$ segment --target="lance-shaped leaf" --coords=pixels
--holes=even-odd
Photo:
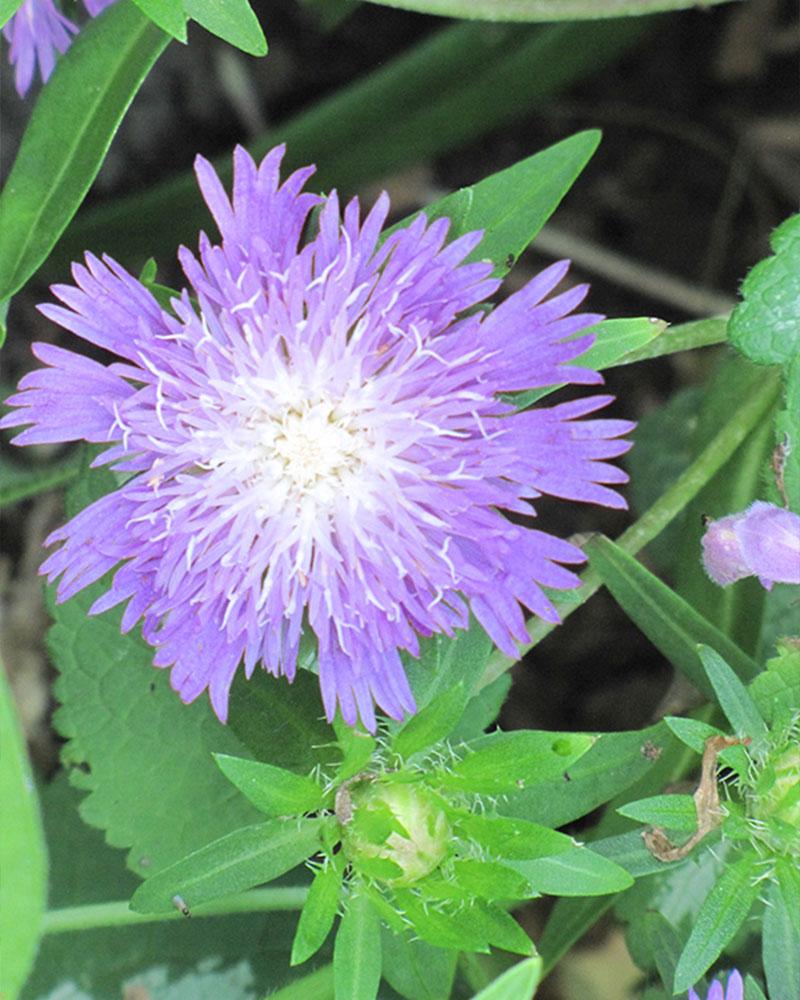
[[[394,738],[392,748],[400,757],[407,758],[420,751],[427,749],[436,743],[446,738],[455,728],[464,712],[469,697],[465,684],[459,683],[436,696],[424,709],[409,718]]]
[[[407,933],[394,933],[388,928],[382,928],[382,955],[383,963],[382,974],[387,983],[398,993],[409,1000],[440,1000],[451,995],[456,968],[457,953],[451,950],[438,949],[421,940],[412,940]]]
[[[652,14],[666,11],[684,9],[694,5],[694,0],[368,0],[370,2],[417,12],[452,17],[483,19],[491,21],[552,21],[608,18]],[[720,3],[726,0],[708,0],[709,3]]]
[[[184,11],[194,20],[210,32],[250,55],[261,56],[267,54],[267,42],[258,20],[247,0],[183,0]]]
[[[377,745],[375,739],[360,726],[352,727],[342,721],[341,716],[337,713],[333,726],[336,733],[338,746],[342,754],[342,759],[337,768],[333,784],[337,785],[357,775],[366,768],[372,757]]]
[[[534,890],[546,894],[566,896],[592,896],[622,891],[633,884],[633,879],[627,871],[613,861],[584,847],[574,846],[568,850],[551,857],[528,860],[509,861],[508,865],[526,876]]]
[[[6,24],[22,4],[23,0],[0,0],[0,27],[2,27]]]
[[[681,939],[674,927],[661,913],[654,911],[649,911],[644,914],[642,922],[644,936],[662,982],[667,990],[671,991],[676,966],[679,959],[682,945]]]
[[[476,898],[490,900],[506,900],[530,898],[533,894],[525,876],[498,862],[467,858],[455,860],[452,865],[453,879],[456,887],[466,892],[466,898]]]
[[[735,732],[741,735],[755,738],[766,735],[767,727],[757,707],[746,688],[731,668],[713,648],[700,644],[698,652],[717,699]]]
[[[781,885],[772,882],[767,891],[767,904],[765,908],[762,942],[762,952],[764,968],[769,996],[774,1000],[794,1000],[800,996],[800,933],[795,926],[796,918],[789,909]]]
[[[690,935],[677,966],[673,988],[676,993],[685,991],[699,980],[732,939],[747,917],[759,891],[756,880],[758,876],[757,859],[751,856],[747,856],[727,868],[708,894],[698,913]]]
[[[293,943],[291,957],[291,966],[299,965],[315,954],[325,941],[332,927],[338,908],[344,867],[335,859],[328,859],[324,867],[318,869],[312,882],[298,924]]]
[[[12,169],[0,197],[0,301],[8,297],[24,284],[47,256],[79,206],[101,166],[112,139],[132,99],[170,38],[134,5],[120,2],[84,27],[41,92]]]
[[[475,840],[487,851],[496,856],[513,859],[528,859],[551,856],[571,849],[577,845],[571,837],[542,825],[524,820],[504,817],[491,817],[479,814],[470,814],[458,820],[457,825],[460,832]]]
[[[518,1000],[523,997],[532,997],[541,977],[542,971],[542,961],[539,955],[516,964],[491,983],[476,994],[473,1000]]]
[[[132,0],[160,29],[180,41],[185,43],[187,39],[186,23],[187,19],[181,0]]]
[[[497,732],[470,743],[466,755],[444,770],[437,772],[436,782],[445,789],[492,794],[499,794],[525,789],[563,772],[590,748],[596,739],[589,734],[535,731]]]
[[[686,602],[633,557],[607,538],[598,535],[588,546],[591,564],[625,612],[663,654],[697,686],[709,696],[713,690],[702,668],[697,651],[698,643],[710,645],[720,652],[741,678],[752,679],[759,671],[758,665],[718,629],[703,618]]]
[[[360,893],[357,887],[348,902],[337,933],[334,949],[334,979],[336,1000],[373,1000],[377,995],[381,972],[381,951],[380,920],[368,897]]]
[[[643,823],[676,831],[693,831],[697,825],[697,814],[693,797],[686,794],[675,794],[673,795],[659,795],[635,801],[618,808],[617,812],[621,815]]]
[[[289,816],[318,811],[326,798],[323,789],[312,779],[266,763],[223,754],[214,754],[214,759],[222,772],[259,810],[269,816]]]
[[[500,907],[491,903],[477,900],[472,908],[471,917],[485,934],[489,943],[493,946],[515,954],[519,954],[527,956],[534,954],[535,950],[533,943],[522,928],[510,914]]]
[[[134,911],[146,913],[166,913],[184,905],[189,909],[203,902],[269,882],[295,867],[319,849],[326,819],[276,819],[242,828],[210,844],[148,878],[133,895],[130,906]]]

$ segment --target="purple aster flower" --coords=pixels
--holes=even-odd
[[[762,501],[756,501],[743,512],[727,516],[709,523],[702,541],[704,567],[713,581],[723,587],[747,576],[756,575],[767,591],[777,582],[800,584],[800,516],[790,511]]]
[[[707,995],[706,1000],[744,1000],[744,986],[742,976],[737,970],[733,970],[728,977],[726,988],[724,992],[721,983],[716,979],[712,982]],[[688,995],[688,1000],[702,1000],[694,989],[690,989]]]
[[[57,52],[63,54],[69,47],[78,27],[62,13],[52,0],[25,0],[3,28],[3,34],[10,45],[9,60],[15,67],[15,82],[18,93],[22,96],[26,94],[32,82],[35,68],[38,63],[39,74],[43,82],[47,81],[54,68]],[[115,0],[84,0],[84,5],[91,16],[95,16]]]
[[[241,661],[249,678],[257,663],[274,675],[294,676],[301,633],[314,632],[325,712],[375,729],[374,702],[395,719],[415,708],[398,651],[419,652],[418,637],[466,628],[471,610],[499,647],[512,656],[527,634],[520,603],[550,622],[559,617],[541,587],[578,587],[579,579],[562,565],[584,562],[583,552],[568,542],[511,522],[502,511],[531,514],[530,500],[544,494],[621,508],[626,503],[611,487],[626,481],[625,473],[605,461],[627,451],[628,420],[583,419],[612,400],[607,394],[517,413],[500,393],[553,384],[602,382],[599,373],[569,364],[594,341],[583,330],[601,317],[571,313],[587,293],[583,285],[544,300],[566,274],[568,262],[554,264],[491,312],[474,308],[499,288],[490,262],[464,263],[482,237],[472,232],[444,245],[450,220],[418,218],[380,241],[390,202],[383,194],[362,223],[356,199],[341,212],[336,192],[325,198],[301,191],[313,168],[300,169],[279,186],[280,146],[257,167],[245,151],[237,149],[232,203],[209,163],[197,158],[198,183],[223,235],[218,246],[201,233],[198,258],[183,247],[178,253],[190,286],[165,312],[142,284],[111,259],[89,256],[72,270],[75,284],[52,289],[63,305],[43,305],[41,311],[64,328],[121,359],[106,365],[55,346],[36,344],[33,352],[47,366],[24,377],[0,426],[33,425],[17,436],[16,444],[83,440],[112,445],[97,460],[131,476],[119,489],[89,506],[47,541],[63,543],[42,566],[63,601],[117,567],[108,592],[91,607],[96,614],[124,601],[123,630],[143,618],[143,635],[156,649],[154,664],[171,668],[171,684],[187,703],[208,689],[215,712],[224,721],[231,681]],[[315,236],[302,243],[312,208],[319,208]]]

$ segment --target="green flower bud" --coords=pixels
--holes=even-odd
[[[359,782],[350,789],[349,816],[344,825],[343,844],[346,855],[356,869],[389,885],[399,887],[411,885],[433,872],[447,856],[451,840],[450,824],[435,794],[422,783],[400,783],[376,780]]]
[[[800,857],[800,743],[795,739],[791,739],[767,755],[750,796],[749,811],[753,833],[775,852]]]

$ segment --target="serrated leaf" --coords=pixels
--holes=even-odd
[[[773,882],[768,888],[764,915],[762,939],[762,953],[767,989],[771,1000],[796,1000],[800,995],[800,933],[796,928],[797,915],[792,915],[782,892],[782,887]]]
[[[54,716],[57,728],[68,740],[62,756],[66,765],[74,767],[72,779],[91,792],[80,808],[85,821],[105,829],[111,845],[130,849],[129,865],[143,876],[174,861],[199,846],[257,818],[258,813],[224,778],[212,761],[211,751],[241,754],[243,749],[229,727],[221,726],[205,698],[187,706],[171,691],[167,672],[152,668],[153,650],[135,634],[121,635],[119,610],[88,618],[88,609],[105,588],[97,583],[62,605],[50,605],[55,623],[48,636],[48,645],[60,674],[55,690],[61,705]]]
[[[331,929],[338,910],[344,868],[334,859],[328,859],[327,863],[317,871],[311,884],[306,902],[301,913],[294,939],[291,957],[291,966],[301,964],[314,955],[323,944]]]
[[[783,367],[784,391],[783,407],[775,417],[775,435],[780,482],[783,493],[790,509],[800,514],[800,353]],[[779,492],[778,502],[784,502]]]
[[[754,679],[749,689],[761,715],[769,722],[773,722],[776,712],[783,710],[795,711],[800,709],[800,649],[786,643],[780,643],[775,656],[766,662],[766,670]]]
[[[456,969],[457,952],[435,948],[421,940],[409,940],[406,935],[394,933],[387,928],[382,928],[381,934],[382,952],[382,976],[393,989],[407,1000],[441,1000],[450,996]]]
[[[758,873],[754,858],[747,856],[727,868],[708,894],[697,915],[694,925],[677,966],[673,988],[675,992],[682,992],[694,985],[713,963],[732,939],[748,915],[759,890],[756,880]]]
[[[177,895],[189,909],[202,903],[271,881],[295,867],[319,849],[325,821],[320,819],[276,819],[236,830],[149,877],[134,893],[130,905],[134,911],[144,913],[171,913],[177,908],[174,899]]]
[[[741,678],[750,679],[759,672],[758,665],[715,627],[704,619],[678,595],[651,573],[636,559],[604,536],[596,536],[588,548],[591,564],[627,615],[661,652],[697,686],[708,695],[712,689],[702,668],[697,651],[698,643],[710,645],[720,652]]]
[[[402,758],[407,758],[445,739],[455,728],[464,712],[468,698],[468,692],[465,685],[460,682],[452,687],[436,696],[425,708],[409,718],[395,736],[392,742],[392,750]]]
[[[699,645],[698,652],[717,699],[736,734],[753,738],[765,736],[767,732],[766,724],[747,690],[731,668],[715,650],[708,646]]]
[[[181,0],[133,0],[137,7],[160,28],[169,35],[181,42],[185,43],[187,39],[186,25],[187,17],[184,12]]]
[[[256,16],[247,0],[183,0],[183,6],[186,14],[210,32],[232,45],[251,55],[258,56],[266,55],[268,48],[266,39]]]
[[[676,831],[691,832],[697,827],[697,814],[693,796],[685,794],[672,794],[655,796],[635,801],[618,808],[617,812],[621,815],[639,822]]]
[[[9,176],[0,196],[0,302],[10,296],[26,282],[47,256],[79,206],[103,162],[109,146],[128,107],[147,74],[167,44],[169,38],[132,4],[121,3],[113,6],[83,28],[41,92]]]
[[[315,812],[322,806],[325,796],[323,789],[312,779],[266,763],[223,754],[214,754],[214,758],[221,771],[236,788],[259,810],[269,816],[287,816]]]
[[[551,827],[560,827],[588,813],[631,786],[651,771],[665,749],[671,742],[671,737],[664,723],[643,730],[601,734],[585,755],[563,772],[526,790],[507,794],[501,805],[503,814],[523,818]]]
[[[0,964],[0,996],[12,998],[17,996],[28,974],[36,954],[42,918],[47,900],[47,855],[37,794],[30,768],[23,734],[18,721],[4,667],[0,663],[0,800],[3,804],[3,831],[0,840],[0,868],[3,872],[0,893],[0,937],[3,949],[3,960]]]
[[[473,1000],[520,1000],[524,997],[532,997],[539,983],[542,973],[542,961],[539,955],[518,963],[509,969],[474,996]]]
[[[599,371],[624,363],[626,356],[650,343],[666,329],[667,322],[649,317],[606,320],[580,331],[581,336],[595,334],[595,342],[590,349],[574,359],[570,364]],[[510,396],[510,400],[520,411],[562,387],[563,384],[529,390]]]
[[[575,847],[575,842],[571,837],[542,825],[524,820],[505,817],[491,817],[479,814],[472,814],[459,819],[457,824],[460,831],[476,841],[487,851],[499,857],[513,859],[529,859],[550,856]]]
[[[359,893],[357,888],[348,902],[337,933],[334,951],[335,1000],[373,1000],[377,995],[381,972],[381,942],[379,918],[368,897]]]
[[[748,274],[742,286],[743,301],[734,309],[729,322],[728,332],[731,342],[742,354],[759,364],[783,364],[800,354],[800,215],[793,215],[779,226],[772,235],[771,242],[775,255],[759,262]]]
[[[501,794],[533,786],[563,772],[584,754],[594,744],[594,737],[586,734],[526,731],[493,733],[469,744],[467,754],[444,770],[437,772],[436,780],[440,787],[458,791]]]
[[[622,891],[633,884],[633,879],[627,871],[615,862],[585,847],[573,846],[568,850],[551,857],[507,862],[509,866],[525,875],[534,889],[544,894],[567,896],[592,896]]]

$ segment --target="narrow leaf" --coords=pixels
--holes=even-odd
[[[392,748],[401,758],[407,758],[418,752],[429,748],[434,744],[446,738],[457,725],[467,704],[468,694],[465,684],[459,683],[440,694],[427,706],[407,721],[394,738]]]
[[[731,668],[713,648],[700,644],[698,652],[717,699],[735,732],[740,735],[754,738],[767,735],[767,727],[757,707],[746,688]]]
[[[697,753],[703,753],[706,741],[712,737],[725,735],[721,730],[701,720],[685,717],[665,716],[664,722],[680,741]]]
[[[786,903],[782,889],[778,884],[772,883],[768,889],[764,917],[762,940],[762,951],[767,990],[771,1000],[796,1000],[800,995],[800,934],[796,928],[794,919]]]
[[[634,15],[644,15],[688,8],[694,6],[694,0],[369,0],[369,2],[416,12],[452,17],[483,19],[491,21],[551,21],[626,17]],[[706,0],[711,4],[725,2],[725,0]]]
[[[573,847],[569,850],[548,858],[508,862],[508,865],[526,876],[534,889],[542,893],[565,896],[589,896],[617,892],[630,887],[634,880],[627,871],[614,862],[584,847]]]
[[[525,876],[498,862],[466,858],[453,861],[453,877],[456,886],[466,891],[468,896],[489,900],[509,900],[530,898],[533,894]]]
[[[542,974],[542,961],[539,955],[525,960],[513,966],[474,996],[473,1000],[519,1000],[533,996]]]
[[[0,196],[0,302],[21,287],[45,259],[77,209],[100,168],[111,141],[134,95],[170,39],[132,4],[119,3],[85,26],[57,67],[47,85],[42,89],[10,174]]]
[[[476,841],[486,850],[496,856],[513,859],[530,859],[549,856],[568,850],[577,845],[571,837],[542,825],[524,820],[504,817],[490,817],[478,814],[471,814],[458,820],[459,830]]]
[[[727,868],[708,894],[698,913],[690,935],[677,966],[673,988],[675,992],[683,992],[695,984],[717,958],[739,929],[748,915],[759,890],[755,880],[757,873],[753,857],[746,857]]]
[[[629,803],[617,809],[618,814],[643,823],[676,831],[693,831],[697,825],[697,814],[693,796],[685,794],[655,796]]]
[[[0,840],[0,868],[2,872],[2,890],[0,894],[0,937],[2,941],[3,959],[0,963],[0,997],[16,997],[26,979],[37,950],[41,922],[47,895],[47,856],[38,801],[22,732],[19,726],[4,668],[0,663],[0,800],[3,804],[3,831]]]
[[[368,898],[356,890],[349,900],[336,937],[333,962],[336,1000],[373,1000],[377,996],[381,971],[381,944],[379,919]]]
[[[701,666],[697,651],[697,644],[704,643],[718,649],[740,677],[750,679],[759,672],[758,665],[714,626],[701,617],[694,609],[632,556],[607,538],[598,535],[588,546],[591,564],[625,612],[663,654],[697,686],[708,695],[712,689]]]
[[[130,908],[141,913],[168,913],[176,908],[175,898],[179,897],[189,909],[200,903],[269,882],[293,868],[317,851],[321,843],[323,820],[277,820],[242,828],[212,843],[150,877],[135,891]]]
[[[332,927],[338,909],[339,899],[342,884],[343,868],[333,859],[329,859],[325,866],[317,870],[310,887],[307,899],[300,916],[292,947],[291,966],[299,965],[315,954],[325,941]]]
[[[682,944],[680,936],[670,922],[660,913],[656,911],[647,911],[643,917],[643,931],[648,944],[650,953],[666,990],[671,991],[676,966],[680,956]]]
[[[0,27],[4,26],[16,12],[22,4],[23,0],[0,0]]]
[[[287,816],[313,812],[320,808],[325,798],[324,790],[312,779],[266,763],[223,754],[214,754],[214,759],[222,772],[259,810],[269,816]]]
[[[495,947],[516,954],[529,956],[535,954],[535,948],[532,941],[513,917],[503,909],[496,905],[478,900],[472,908],[472,917],[485,934],[489,943]]]
[[[362,771],[370,761],[377,745],[373,737],[361,728],[349,726],[337,715],[333,724],[342,758],[335,775],[335,784],[339,784],[350,779]]]
[[[247,0],[183,0],[183,6],[186,14],[213,34],[245,52],[255,56],[264,56],[267,52],[267,42],[258,20]]]
[[[76,454],[60,461],[39,465],[29,465],[21,466],[0,456],[0,508],[49,490],[63,486],[78,477],[82,467],[81,455]]]
[[[441,1000],[450,996],[456,969],[457,952],[436,948],[421,940],[410,940],[407,934],[393,932],[388,928],[382,928],[381,936],[382,946],[382,976],[395,991],[408,1000]]]
[[[132,0],[160,29],[180,41],[185,43],[187,39],[186,24],[187,19],[181,0]]]
[[[497,733],[478,739],[469,745],[469,753],[446,770],[437,773],[437,783],[448,789],[501,794],[530,787],[564,771],[587,751],[595,740],[588,734],[522,731],[504,733]]]

